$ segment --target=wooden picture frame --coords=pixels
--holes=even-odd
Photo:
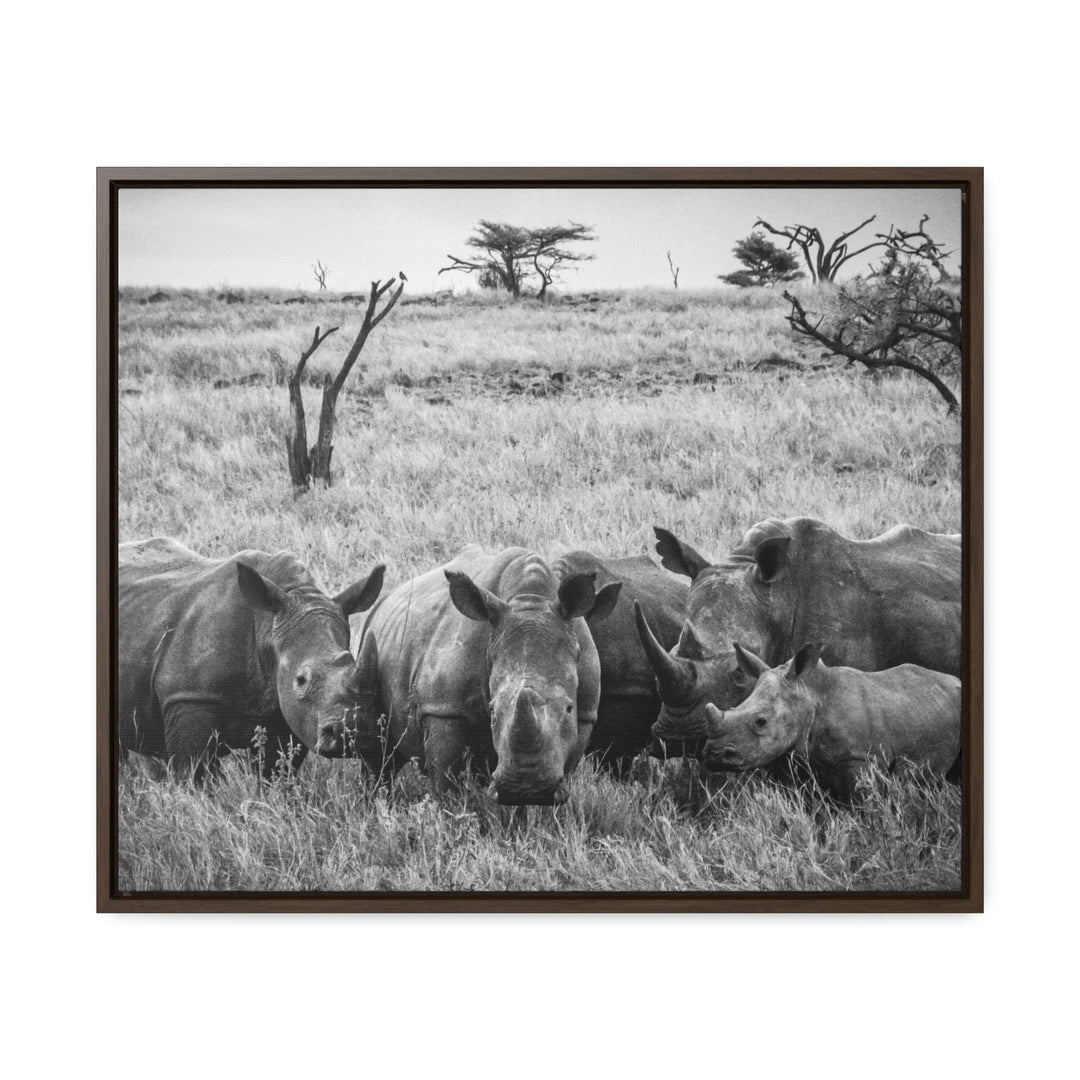
[[[97,886],[98,912],[556,912],[980,912],[983,908],[983,178],[981,167],[944,168],[498,168],[320,169],[100,168],[97,175]],[[635,187],[844,188],[945,187],[957,189],[962,197],[963,343],[962,390],[963,681],[962,888],[950,893],[396,893],[392,894],[282,893],[121,893],[117,886],[116,596],[118,523],[117,462],[118,398],[118,193],[126,187],[264,187]]]

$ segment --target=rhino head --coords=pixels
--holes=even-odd
[[[489,795],[500,804],[558,804],[567,798],[566,777],[578,763],[591,735],[593,723],[578,716],[579,663],[582,649],[575,621],[588,615],[595,620],[609,614],[617,601],[620,583],[609,583],[596,592],[594,574],[580,574],[562,580],[556,598],[529,591],[503,600],[461,572],[447,571],[451,599],[458,611],[470,619],[490,623],[488,687],[492,738],[497,759]]]
[[[748,642],[750,651],[767,652],[776,625],[788,617],[786,596],[783,586],[788,573],[789,536],[766,536],[747,550],[716,566],[665,530],[656,527],[657,549],[665,568],[691,578],[686,618],[677,644],[669,654],[657,640],[640,608],[635,609],[639,638],[657,680],[662,709],[652,729],[656,756],[699,755],[705,742],[709,704],[724,711],[739,704],[750,694],[758,674],[735,646],[737,640]]]
[[[291,731],[306,746],[325,756],[341,756],[346,753],[349,729],[356,729],[357,715],[374,680],[370,657],[355,662],[349,650],[348,616],[371,607],[381,591],[385,567],[376,565],[367,578],[354,584],[331,599],[313,586],[285,591],[245,563],[237,563],[240,591],[251,606],[273,615],[267,646],[272,653],[277,704]]]
[[[811,643],[803,646],[787,664],[771,669],[760,658],[736,645],[745,662],[758,673],[753,691],[743,703],[727,711],[722,711],[713,704],[707,704],[707,739],[704,750],[704,766],[711,771],[741,771],[765,766],[795,749],[806,736],[814,715],[815,705],[803,682],[805,675],[817,667],[822,649],[821,643]]]

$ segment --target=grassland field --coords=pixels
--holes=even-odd
[[[119,539],[169,535],[210,557],[246,548],[295,551],[333,591],[384,561],[388,588],[453,556],[467,543],[528,546],[550,556],[574,546],[613,556],[651,551],[653,523],[665,526],[706,554],[720,555],[761,518],[803,514],[821,518],[852,537],[868,537],[903,521],[941,533],[960,531],[960,425],[929,386],[907,375],[868,376],[791,338],[781,297],[764,290],[699,293],[637,290],[545,305],[472,295],[437,304],[408,296],[373,333],[339,402],[333,487],[293,496],[283,446],[289,417],[285,378],[316,327],[341,326],[308,363],[306,395],[312,436],[322,382],[335,370],[360,325],[361,306],[333,298],[288,306],[272,291],[227,304],[208,292],[177,293],[149,304],[150,290],[125,289],[119,311]],[[854,810],[831,806],[816,793],[782,789],[754,776],[718,787],[702,781],[692,765],[638,761],[631,779],[619,783],[585,762],[566,807],[503,810],[487,805],[477,782],[436,800],[422,775],[407,769],[389,789],[375,787],[356,763],[309,759],[297,776],[264,786],[237,760],[205,788],[166,777],[151,763],[135,759],[122,767],[119,789],[119,883],[122,890],[691,890],[772,889],[946,890],[959,888],[960,796],[955,786],[878,776]]]

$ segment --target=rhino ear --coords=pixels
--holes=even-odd
[[[815,642],[803,645],[785,668],[784,675],[787,680],[795,682],[807,672],[814,669],[818,665],[823,647],[823,643]]]
[[[347,618],[355,613],[364,611],[371,607],[381,592],[385,571],[385,566],[380,564],[373,569],[366,579],[355,583],[334,597],[335,602],[340,606]]]
[[[592,607],[585,617],[590,624],[602,620],[611,614],[617,604],[623,582],[616,581],[605,584],[598,592]]]
[[[761,658],[751,651],[746,649],[736,642],[733,647],[740,668],[748,675],[756,679],[765,672],[769,670],[768,666]]]
[[[478,585],[466,574],[457,571],[445,570],[445,575],[448,581],[451,600],[459,612],[469,618],[478,621],[486,621],[495,626],[510,606],[483,587]]]
[[[287,606],[287,597],[282,589],[242,561],[237,563],[238,582],[242,594],[250,605],[277,614]]]
[[[656,550],[661,557],[661,563],[668,570],[688,577],[692,580],[704,569],[712,564],[688,545],[681,542],[671,532],[654,525],[654,533],[657,539]]]
[[[597,600],[597,594],[595,588],[595,572],[570,575],[560,582],[557,600],[553,606],[557,614],[567,620],[588,615],[593,609]]]
[[[754,554],[757,570],[758,579],[765,584],[774,580],[787,565],[789,549],[791,542],[791,537],[775,537],[762,541],[756,548]]]

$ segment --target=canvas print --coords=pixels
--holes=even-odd
[[[119,894],[673,893],[954,894],[960,889],[963,845],[963,208],[959,186],[230,187],[130,184],[116,200],[116,460],[115,885]]]

